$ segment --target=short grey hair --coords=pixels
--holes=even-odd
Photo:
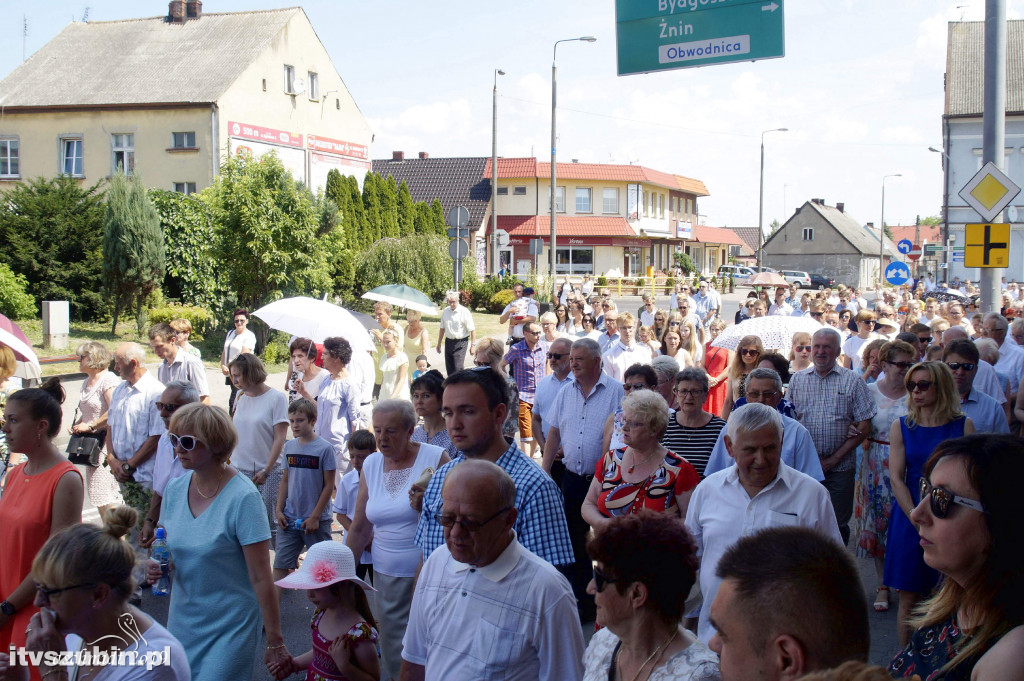
[[[447,301],[455,300],[458,301],[460,296],[458,291],[450,290],[446,292],[445,298]]]
[[[699,384],[703,392],[707,393],[709,390],[708,374],[702,369],[697,367],[687,367],[678,373],[675,377],[675,384],[677,387],[679,383],[684,381],[695,382]]]
[[[552,341],[549,345],[549,351],[555,349],[556,343],[560,347],[566,346],[567,352],[571,352],[572,345],[572,341],[568,338],[564,337],[559,337]]]
[[[653,434],[660,440],[667,427],[669,407],[664,398],[654,390],[636,390],[627,395],[622,402],[622,412],[631,412],[638,420],[643,421]]]
[[[140,344],[133,342],[127,342],[119,346],[115,352],[115,358],[122,360],[134,360],[138,362],[140,366],[145,365],[146,355],[145,350]]]
[[[401,418],[403,427],[409,430],[414,428],[417,421],[417,417],[413,405],[409,401],[398,399],[387,399],[378,401],[372,412],[374,416],[380,413],[384,414],[393,413],[397,413]]]
[[[544,313],[540,316],[539,321],[541,324],[546,323],[553,323],[557,324],[558,320],[556,314],[549,311]]]
[[[747,384],[752,379],[768,379],[772,380],[776,391],[781,393],[783,388],[783,382],[778,372],[770,368],[757,368],[749,372],[745,380]]]
[[[1004,332],[1008,331],[1009,325],[1007,319],[998,313],[994,312],[990,312],[985,315],[983,319],[984,321],[995,320],[1000,330]]]
[[[572,343],[572,350],[581,349],[586,349],[593,355],[599,357],[601,356],[601,348],[597,341],[591,338],[582,338]]]
[[[741,433],[752,433],[769,426],[773,428],[779,441],[783,439],[783,423],[778,410],[765,404],[755,403],[747,403],[732,412],[728,420],[728,435],[733,442],[737,441]]]
[[[200,396],[197,388],[192,383],[181,380],[177,380],[166,383],[165,390],[176,390],[179,397],[184,405],[200,401]]]
[[[1010,325],[1010,329],[1012,333],[1019,333],[1024,332],[1024,319],[1016,318]]]
[[[78,345],[76,351],[77,355],[85,357],[87,366],[93,369],[106,369],[110,363],[112,357],[108,348],[104,345],[96,341],[89,341]]]
[[[666,355],[659,355],[652,360],[651,365],[658,376],[659,381],[672,381],[679,371],[679,363],[673,358]]]
[[[826,326],[814,332],[812,339],[813,341],[813,336],[817,336],[821,334],[828,334],[832,335],[837,346],[840,348],[842,347],[842,337],[838,330],[830,326]]]
[[[979,352],[981,359],[993,365],[997,363],[1000,355],[998,346],[994,339],[988,338],[980,338],[973,341]]]

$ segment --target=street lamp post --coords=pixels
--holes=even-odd
[[[761,136],[760,159],[759,211],[758,234],[757,267],[759,273],[763,263],[763,246],[764,242],[763,225],[763,208],[765,151],[764,138],[765,134],[772,132],[783,132],[788,131],[788,128],[780,128],[762,131]]]
[[[948,283],[949,279],[949,214],[949,177],[951,172],[950,159],[948,155],[945,151],[933,147],[929,147],[929,151],[941,154],[943,158],[944,182],[943,211],[942,247],[944,270],[942,279],[943,283]]]
[[[556,187],[556,122],[557,76],[556,57],[558,44],[564,42],[582,41],[591,43],[596,41],[596,37],[590,36],[584,36],[577,38],[559,40],[554,43],[553,50],[552,73],[551,81],[552,85],[551,110],[551,151],[550,174],[550,234],[549,238],[550,282],[553,304],[557,298],[556,267],[556,205],[555,201]]]
[[[497,231],[497,219],[496,202],[498,173],[497,168],[497,77],[506,73],[497,67],[494,71],[494,84],[492,98],[492,178],[491,211],[492,273],[496,275],[500,269],[500,256]]]
[[[880,252],[879,275],[878,291],[880,296],[880,294],[884,280],[884,242],[885,234],[884,230],[885,226],[884,219],[885,195],[885,180],[890,177],[902,177],[902,175],[897,173],[883,176],[882,181],[881,208],[880,237]]]

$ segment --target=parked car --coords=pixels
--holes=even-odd
[[[755,272],[776,272],[777,270],[773,268],[765,266],[759,267],[761,268],[756,267],[752,268]]]
[[[825,275],[810,273],[811,287],[821,291],[825,288],[833,288],[837,285],[834,279]]]
[[[739,283],[755,273],[753,269],[747,267],[734,265],[724,265],[719,267],[717,274],[719,279],[728,279],[731,274],[735,282]]]
[[[803,287],[811,287],[812,284],[811,279],[807,272],[791,270],[782,270],[778,273],[787,280],[792,285],[798,288]]]

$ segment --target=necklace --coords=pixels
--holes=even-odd
[[[225,469],[222,468],[218,481],[217,486],[213,493],[209,495],[206,494],[200,489],[198,479],[195,480],[195,488],[197,492],[202,498],[206,499],[210,499],[216,496],[221,488],[221,484],[224,474]]]
[[[636,450],[630,450],[633,455],[633,463],[628,469],[628,473],[632,474],[637,466],[641,464],[641,463],[645,465],[649,463],[658,457],[658,452],[656,449],[654,453],[640,461],[637,460]]]
[[[672,642],[678,633],[678,626],[666,641],[656,648],[640,666],[630,681],[636,681],[647,664],[651,662],[658,654]],[[623,677],[619,657],[621,650],[621,646],[616,653],[614,662],[619,668],[619,676]]]

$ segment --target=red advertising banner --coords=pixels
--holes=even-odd
[[[279,145],[303,148],[303,135],[239,122],[229,121],[228,126],[229,135],[238,138],[254,140]]]
[[[557,237],[557,247],[586,246],[608,246],[617,247],[648,248],[652,245],[650,239],[635,239],[615,237]],[[509,242],[512,245],[526,246],[529,242],[529,237],[512,237]],[[549,241],[548,234],[541,237],[546,245]]]
[[[337,140],[310,134],[307,137],[308,148],[314,150],[329,153],[341,155],[364,160],[368,158],[368,148],[367,146],[341,140]]]

